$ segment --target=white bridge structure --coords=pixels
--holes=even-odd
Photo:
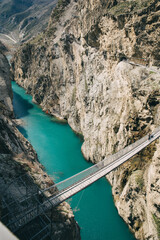
[[[110,172],[112,171],[131,158],[139,152],[158,138],[160,137],[160,128],[159,126],[152,134],[148,135],[147,135],[134,143],[128,146],[116,153],[112,155],[107,157],[102,161],[75,175],[50,187],[42,191],[44,192],[55,189],[54,190],[58,189],[58,194],[55,195],[50,197],[50,201],[52,202],[53,206],[57,206],[58,205],[62,202],[79,192],[93,183],[106,175]]]
[[[35,240],[44,239],[46,236],[52,239],[52,216],[53,208],[57,206],[61,203],[77,193],[84,189],[109,173],[131,158],[154,141],[160,137],[160,127],[158,127],[150,134],[145,136],[139,140],[128,146],[116,153],[112,155],[107,157],[102,161],[77,174],[50,187],[43,190],[39,189],[30,179],[22,176],[17,180],[19,181],[18,185],[9,186],[11,191],[2,198],[2,222],[14,233],[19,237],[23,236],[23,239],[30,240]],[[28,233],[30,230],[26,233],[26,238],[24,238],[25,232],[30,223],[32,225],[35,218],[37,223],[38,221],[41,226],[39,230],[37,229],[35,234],[29,237]],[[20,197],[13,199],[11,192],[16,192],[18,197],[18,190]],[[28,181],[28,184],[25,182]]]

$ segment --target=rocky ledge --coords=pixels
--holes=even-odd
[[[43,189],[53,184],[52,180],[46,173],[42,165],[38,161],[37,155],[30,143],[26,140],[16,127],[15,121],[13,117],[14,116],[12,102],[12,95],[10,73],[8,61],[4,55],[0,52],[0,183],[1,187],[0,194],[0,199],[2,200],[5,193],[9,194],[10,199],[16,199],[21,196],[18,196],[18,190],[9,192],[7,192],[11,187],[13,183],[16,187],[17,190],[19,186],[20,188],[19,177],[22,176],[27,175],[31,177],[32,185],[38,186],[39,188]],[[52,218],[53,223],[52,236],[56,239],[67,240],[76,239],[80,239],[80,231],[78,226],[76,222],[72,211],[68,203],[64,202],[56,208],[54,210]],[[0,208],[1,218],[3,219],[4,214],[1,207]],[[37,228],[37,224],[32,221],[32,227]],[[29,188],[28,182],[24,180],[24,184]],[[18,236],[21,236],[20,232]],[[23,231],[22,235],[24,236]]]

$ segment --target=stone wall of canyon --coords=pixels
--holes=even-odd
[[[74,131],[84,136],[82,151],[86,159],[94,163],[102,160],[108,155],[116,152],[154,129],[159,124],[160,116],[159,112],[160,106],[160,76],[158,67],[160,63],[159,46],[159,21],[160,5],[158,0],[132,1],[110,0],[85,0],[71,1],[63,0],[58,3],[57,7],[53,11],[46,31],[20,47],[14,57],[12,68],[14,76],[16,82],[27,90],[33,97],[33,101],[40,105],[44,111],[61,119],[66,119]],[[160,213],[159,170],[159,142],[157,141],[112,173],[107,176],[113,187],[114,200],[120,214],[138,239],[159,240]],[[142,62],[142,66],[135,65]],[[127,58],[129,61],[120,61]]]
[[[35,151],[29,142],[22,135],[17,128],[17,122],[14,117],[13,107],[12,102],[12,97],[11,80],[10,67],[7,59],[0,51],[0,187],[0,204],[2,199],[8,190],[12,182],[17,186],[19,185],[19,178],[17,177],[23,176],[28,174],[32,179],[34,184],[38,185],[39,187],[43,189],[53,184],[52,180],[45,172],[42,165],[38,161],[37,155]],[[63,202],[59,207],[54,209],[53,218],[54,229],[53,230],[53,235],[56,239],[63,240],[80,239],[79,227],[74,219],[73,213],[68,203]],[[14,188],[14,191],[9,192],[12,198],[20,198]],[[4,213],[1,213],[1,203],[0,206],[0,220]],[[32,221],[32,226],[36,227],[34,221]],[[28,185],[28,181],[24,184]]]

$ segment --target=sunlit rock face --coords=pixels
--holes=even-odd
[[[15,81],[33,95],[33,101],[39,104],[43,110],[59,118],[66,119],[74,131],[84,136],[84,142],[82,146],[82,151],[86,159],[94,163],[100,161],[110,154],[114,153],[148,133],[159,125],[159,104],[160,98],[159,87],[160,77],[158,68],[159,64],[158,36],[159,26],[159,1],[114,1],[92,0],[72,1],[62,1],[52,13],[50,19],[48,27],[45,32],[26,44],[20,47],[14,57],[12,65]],[[160,199],[158,187],[159,175],[159,142],[157,141],[138,155],[107,176],[113,187],[113,196],[120,215],[121,215],[134,233],[137,239],[158,239],[160,211],[159,213]]]

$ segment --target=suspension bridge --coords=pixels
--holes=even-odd
[[[79,192],[106,175],[110,172],[112,171],[131,158],[143,149],[154,141],[159,137],[160,137],[160,128],[158,128],[149,136],[147,135],[139,140],[123,149],[115,154],[112,155],[106,158],[102,161],[83,171],[65,180],[46,189],[42,191],[44,193],[47,191],[54,189],[55,192],[55,188],[59,190],[58,194],[55,195],[50,197],[50,201],[52,202],[53,206],[57,206],[58,205],[62,202]]]
[[[2,222],[14,233],[19,237],[23,233],[24,227],[26,228],[27,224],[31,223],[33,219],[37,218],[41,225],[41,227],[30,239],[34,240],[41,239],[43,235],[47,236],[51,233],[52,225],[52,212],[53,208],[77,193],[84,189],[109,173],[131,158],[154,141],[160,137],[160,126],[153,131],[151,135],[147,135],[128,146],[116,153],[112,155],[107,157],[102,161],[83,171],[65,180],[53,185],[50,187],[43,190],[40,189],[36,186],[30,183],[26,184],[26,181],[31,181],[20,177],[19,180],[18,186],[10,186],[12,191],[19,191],[21,196],[18,200],[13,198],[11,195],[8,195],[2,199],[2,213],[4,209],[5,213],[2,218]],[[29,184],[29,188],[27,187]]]

